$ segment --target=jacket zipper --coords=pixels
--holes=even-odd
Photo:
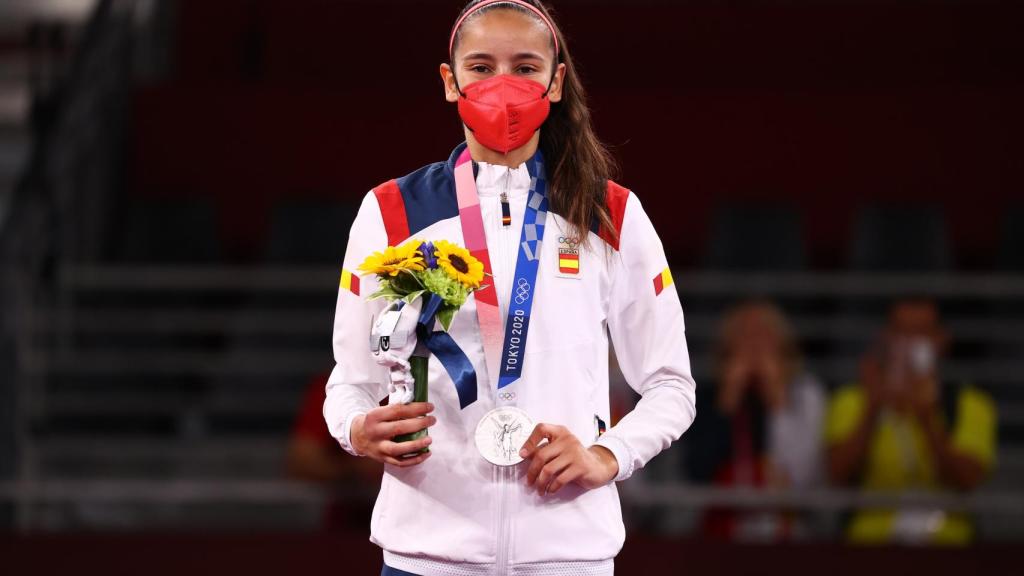
[[[515,272],[508,269],[508,236],[512,226],[508,225],[504,225],[505,219],[504,212],[508,204],[508,192],[510,184],[511,173],[511,169],[507,168],[503,190],[500,195],[500,199],[502,206],[502,225],[497,228],[497,234],[500,238],[500,250],[501,264],[505,272],[504,277],[500,280],[503,287],[509,291],[509,296],[503,301],[507,301],[510,297],[511,285],[508,278]],[[508,308],[507,303],[501,313],[503,321],[506,319]],[[511,222],[510,215],[507,221]]]
[[[508,228],[511,223],[510,208],[508,200],[507,191],[507,185],[506,187],[506,191],[503,191],[501,195],[502,223],[503,227]]]
[[[508,513],[508,505],[510,480],[517,467],[511,466],[498,467],[498,532],[495,574],[504,576],[508,571],[510,540],[510,519]],[[508,192],[511,176],[511,168],[506,167],[504,189],[501,194],[502,212],[501,226],[497,230],[499,238],[501,265],[504,273],[502,277],[496,281],[502,281],[502,286],[511,291],[511,282],[509,277],[515,273],[508,269],[508,247],[509,239],[512,229],[510,215],[506,212],[508,205]],[[507,319],[507,304],[502,312],[503,321]],[[497,389],[495,389],[495,404],[498,405]]]

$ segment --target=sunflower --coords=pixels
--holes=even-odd
[[[373,273],[384,276],[397,276],[401,270],[420,271],[425,269],[424,258],[419,249],[422,242],[417,240],[412,240],[397,247],[388,246],[383,253],[375,252],[367,257],[358,269],[366,273]]]
[[[478,287],[484,275],[482,262],[470,254],[469,250],[444,240],[434,240],[435,255],[439,266],[450,277],[469,287]]]

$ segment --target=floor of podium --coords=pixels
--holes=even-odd
[[[0,535],[0,574],[45,574],[166,575],[242,574],[246,576],[308,574],[379,575],[381,564],[381,551],[361,533],[321,534],[303,533],[239,535],[235,534],[154,534],[102,533],[95,534],[23,535]],[[901,547],[849,547],[835,544],[749,545],[631,536],[616,561],[616,575],[678,574],[712,574],[717,575],[762,573],[794,575],[836,576],[846,574],[878,576],[882,574],[958,574],[987,574],[1011,566],[1020,548],[1011,544],[987,545],[956,549]]]

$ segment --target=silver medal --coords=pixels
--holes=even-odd
[[[475,434],[475,443],[480,454],[490,463],[501,466],[509,466],[517,464],[524,459],[518,453],[533,430],[534,423],[527,413],[517,407],[507,406],[493,409],[483,416],[477,426]]]

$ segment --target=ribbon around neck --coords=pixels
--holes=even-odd
[[[471,362],[449,333],[444,331],[432,331],[436,315],[443,301],[439,295],[432,293],[423,293],[424,300],[416,328],[418,341],[437,357],[454,382],[458,396],[461,410],[477,399],[477,374]]]

